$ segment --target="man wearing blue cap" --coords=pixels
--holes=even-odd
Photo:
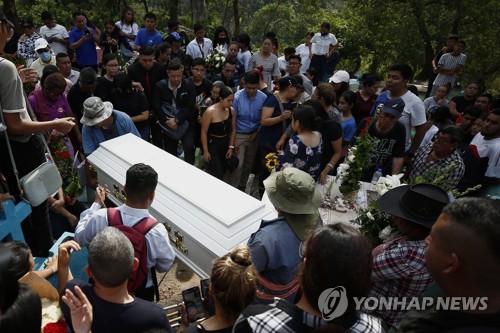
[[[361,179],[362,181],[369,182],[377,169],[381,167],[383,175],[394,175],[400,173],[404,161],[406,134],[404,125],[398,122],[404,110],[405,104],[401,98],[395,98],[387,101],[381,109],[379,117],[372,122],[372,118],[366,118],[362,120],[358,126],[356,135],[363,133],[368,133],[373,137],[378,139],[378,143],[373,146],[370,154],[371,158],[371,166],[366,170]]]

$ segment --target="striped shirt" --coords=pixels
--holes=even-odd
[[[458,66],[464,66],[466,59],[466,55],[461,53],[461,54],[457,56],[453,56],[452,53],[444,53],[441,57],[438,63],[438,67],[444,69],[452,69]],[[433,84],[436,86],[445,85],[449,83],[453,86],[456,78],[456,74],[451,75],[439,73],[436,78]]]

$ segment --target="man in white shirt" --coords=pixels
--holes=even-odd
[[[370,114],[376,116],[376,114],[387,100],[399,97],[404,101],[405,107],[402,115],[399,121],[406,127],[406,142],[405,149],[407,156],[406,161],[407,165],[413,157],[425,135],[427,129],[425,125],[426,121],[425,109],[423,103],[420,98],[407,89],[407,84],[413,75],[413,71],[411,67],[405,64],[397,64],[390,67],[386,82],[386,88],[388,89],[379,95]],[[416,130],[413,139],[411,133],[413,126]]]
[[[492,111],[487,117],[480,133],[477,133],[471,142],[470,147],[475,151],[475,155],[480,158],[487,157],[489,158],[487,170],[485,175],[490,183],[500,183],[500,109],[498,108]]]
[[[330,23],[326,22],[322,22],[320,33],[316,33],[312,38],[309,47],[311,62],[309,67],[316,68],[318,77],[322,78],[324,73],[327,59],[331,57],[336,51],[338,47],[338,42],[335,36],[330,33]],[[313,43],[315,47],[314,50],[315,53],[313,53]],[[332,46],[330,49],[330,45]]]
[[[158,180],[158,175],[155,170],[151,167],[142,163],[139,163],[132,166],[127,170],[124,191],[126,194],[126,203],[116,208],[121,214],[123,225],[132,227],[146,217],[153,218],[149,213],[148,209],[153,202],[155,197],[155,191]],[[76,228],[75,235],[75,240],[83,247],[88,246],[92,240],[98,233],[109,225],[108,218],[108,211],[105,207],[104,201],[106,196],[107,189],[102,187],[98,187],[96,193],[95,201],[92,206],[81,214],[81,218]],[[159,272],[167,272],[171,267],[175,258],[175,255],[169,241],[167,232],[163,224],[158,223],[145,234],[147,245],[148,269],[154,268]],[[154,295],[153,280],[150,272],[144,288],[140,292],[136,292],[136,296],[149,300],[153,300]]]
[[[211,53],[212,49],[212,41],[205,37],[205,31],[204,26],[197,22],[194,26],[195,39],[191,41],[188,45],[186,49],[186,54],[190,55],[194,59],[199,58],[197,57],[205,58]]]
[[[60,25],[55,22],[53,14],[47,11],[43,11],[41,15],[41,19],[45,25],[40,28],[40,35],[44,38],[50,43],[51,49],[56,56],[60,53],[67,53],[67,47],[69,43],[69,35],[67,30],[64,26]]]

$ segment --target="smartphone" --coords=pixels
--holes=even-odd
[[[294,102],[292,103],[291,104],[291,109],[289,110],[293,111],[299,104],[298,102]]]
[[[200,280],[201,291],[203,299],[203,304],[205,311],[206,316],[211,316],[215,315],[215,307],[213,299],[211,295],[209,295],[209,286],[210,282],[209,279],[202,279],[204,280]]]
[[[204,310],[200,292],[200,288],[197,286],[193,287],[189,288],[182,291],[182,295],[185,306],[189,322],[194,322],[199,319],[203,318],[206,315]]]

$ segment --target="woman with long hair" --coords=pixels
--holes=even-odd
[[[342,125],[344,141],[344,145],[348,145],[353,138],[356,131],[356,123],[355,119],[353,115],[357,110],[357,98],[355,93],[351,91],[345,91],[340,97],[338,107],[339,110],[342,114]]]
[[[292,112],[292,128],[297,133],[291,136],[285,149],[279,156],[279,162],[282,169],[289,167],[294,167],[308,173],[316,182],[320,178],[321,168],[320,170],[323,147],[322,137],[320,133],[315,130],[318,128],[316,116],[313,108],[306,105],[298,105]]]
[[[230,38],[227,29],[223,26],[218,26],[214,32],[213,43],[212,45],[213,49],[217,48],[218,46],[222,46],[222,50],[225,56],[226,54],[227,56],[227,52],[230,41]]]
[[[119,35],[127,39],[125,40],[133,50],[134,43],[138,32],[139,28],[137,24],[134,19],[134,12],[132,8],[128,6],[125,6],[122,11],[121,20],[116,22],[115,24],[120,30]],[[122,44],[120,48],[123,57],[128,61],[133,56],[133,52],[128,48],[127,48]]]
[[[227,87],[223,87],[220,91],[220,100],[216,103],[208,108],[203,114],[201,125],[201,139],[203,150],[203,159],[208,165],[208,172],[215,177],[222,180],[227,168],[227,159],[231,158],[234,152],[234,147],[236,116],[234,109],[232,107],[232,103],[234,99],[234,94],[231,89]]]
[[[242,312],[255,298],[256,290],[257,272],[251,261],[250,252],[247,246],[239,245],[232,251],[213,262],[213,266],[210,278],[209,295],[215,306],[215,314],[199,322],[189,325],[185,311],[183,311],[183,318],[180,329],[184,333],[207,332],[228,333],[232,332],[234,324]]]
[[[323,152],[321,160],[320,169],[321,171],[319,181],[321,184],[325,184],[328,175],[334,175],[336,171],[335,167],[341,157],[342,149],[342,129],[340,124],[329,118],[324,107],[318,99],[310,99],[303,104],[312,107],[315,111],[316,117],[320,119],[319,127],[318,130],[322,136],[323,146]]]

